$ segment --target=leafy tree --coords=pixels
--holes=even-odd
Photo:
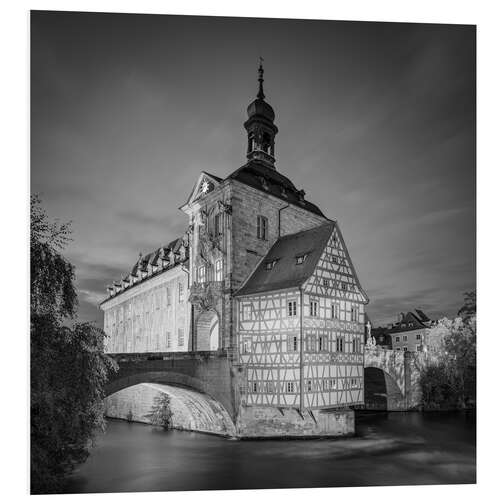
[[[467,314],[451,320],[444,318],[432,329],[429,336],[431,353],[435,358],[423,372],[421,378],[421,383],[424,407],[431,409],[445,408],[450,409],[463,409],[475,406],[476,398],[476,316]],[[465,305],[461,310],[475,311],[475,293],[466,294]],[[474,304],[472,308],[472,298],[474,299]]]
[[[59,252],[70,240],[70,224],[50,223],[37,196],[32,196],[31,201],[30,275],[31,293],[30,311],[31,315],[30,334],[31,368],[31,493],[55,493],[61,491],[64,478],[76,465],[86,459],[96,430],[104,428],[103,408],[104,386],[109,370],[116,369],[114,362],[104,354],[104,331],[89,323],[78,323],[68,326],[69,321],[76,317],[77,295],[73,284],[74,268]]]
[[[150,424],[161,426],[166,430],[170,429],[172,424],[172,418],[173,414],[171,408],[171,401],[169,395],[163,393],[160,395],[155,397],[151,411],[144,416],[152,423]]]
[[[462,318],[465,321],[469,321],[471,318],[476,316],[476,291],[473,291],[464,293],[464,304],[458,312],[458,316]]]

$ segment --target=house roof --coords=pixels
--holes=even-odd
[[[304,199],[304,191],[297,189],[289,179],[264,163],[258,160],[254,159],[241,167],[228,176],[227,179],[234,179],[261,191],[269,193],[283,200],[323,217],[325,216],[318,207],[312,203]]]
[[[278,239],[248,279],[235,295],[239,296],[279,289],[299,287],[311,276],[335,226],[332,221],[315,228],[284,236]],[[296,256],[308,254],[302,265],[296,263]],[[272,269],[266,269],[266,264],[276,261]]]
[[[183,238],[178,238],[165,245],[160,247],[154,251],[149,253],[145,256],[141,256],[131,269],[130,274],[125,277],[126,280],[129,275],[138,276],[138,270],[147,271],[148,265],[158,266],[157,270],[152,274],[145,277],[141,277],[139,281],[132,284],[118,291],[114,294],[101,302],[101,305],[126,291],[147,280],[179,265],[181,262],[177,260],[172,264],[162,266],[160,261],[162,249],[163,251],[164,258],[168,258],[168,255],[171,249],[176,254],[178,253],[180,248],[183,244]]]
[[[410,311],[405,314],[403,314],[403,318],[391,328],[387,329],[387,333],[391,334],[421,329],[428,327],[416,314]],[[423,315],[427,318],[425,314]],[[430,319],[427,320],[430,321]]]

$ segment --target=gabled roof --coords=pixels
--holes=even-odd
[[[277,240],[249,278],[235,295],[239,296],[279,289],[298,287],[304,283],[312,274],[334,228],[334,222],[329,222],[315,228],[284,236]],[[305,261],[297,266],[296,257],[307,253]],[[266,264],[276,261],[272,269],[266,269]]]
[[[386,331],[391,334],[396,333],[405,332],[422,329],[428,327],[416,314],[410,311],[404,314],[402,319],[391,328]]]
[[[289,179],[274,169],[257,160],[252,160],[241,167],[228,176],[227,179],[234,179],[261,191],[268,193],[290,203],[323,217],[325,216],[318,207],[312,203],[304,199],[304,192],[297,189]]]

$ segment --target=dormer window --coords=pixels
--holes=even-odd
[[[274,259],[270,261],[267,261],[265,264],[265,269],[268,270],[272,270],[278,261],[280,259]]]
[[[306,252],[305,254],[303,254],[296,256],[296,265],[300,265],[303,264],[306,259],[308,255]]]

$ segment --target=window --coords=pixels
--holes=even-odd
[[[337,337],[336,342],[336,348],[337,352],[343,352],[344,342],[342,337]]]
[[[331,312],[332,310],[332,318],[335,319],[339,319],[340,313],[340,305],[337,303],[332,303]]]
[[[166,291],[167,301],[167,306],[171,306],[171,289],[169,288],[168,287]]]
[[[252,349],[251,346],[251,338],[249,337],[244,337],[242,343],[242,349],[243,353],[250,353]]]
[[[403,352],[404,350],[405,352],[409,350],[408,349],[407,346],[404,346],[403,348]]]
[[[222,215],[220,214],[216,214],[214,218],[214,230],[215,236],[218,236],[222,234],[223,233],[222,220]]]
[[[329,386],[329,379],[323,379],[323,390],[328,390]]]
[[[359,310],[358,306],[353,306],[355,305],[351,306],[351,321],[354,322],[358,322],[359,318]]]
[[[181,328],[179,328],[178,331],[178,346],[184,346],[184,330]]]
[[[312,391],[312,382],[311,380],[307,380],[307,391],[310,392]]]
[[[298,339],[295,335],[293,338],[293,351],[297,351],[298,349]]]
[[[422,345],[418,345],[417,347],[417,351],[422,351],[423,350],[423,346]]]
[[[396,335],[395,342],[400,342],[400,338],[401,337],[397,336]]]
[[[258,392],[258,386],[257,382],[252,382],[251,387],[252,392],[254,392],[254,393]]]
[[[347,285],[346,283],[342,283],[341,285],[341,289],[343,290],[347,290]]]
[[[258,239],[267,240],[268,232],[268,221],[266,217],[259,215],[257,218],[257,237]]]
[[[416,340],[421,340],[421,334],[416,334]]]
[[[183,283],[179,283],[178,286],[178,301],[181,302],[184,300],[184,288]]]
[[[330,283],[329,279],[323,278],[322,283],[323,281],[323,286],[325,287],[329,287]]]
[[[294,382],[287,382],[286,385],[286,392],[289,393],[293,393],[294,391]]]
[[[316,350],[316,336],[314,335],[307,335],[306,338],[306,351],[311,352],[315,352]]]
[[[352,342],[352,349],[354,353],[358,352],[358,343],[357,339],[354,338]]]
[[[295,301],[289,301],[288,304],[288,316],[296,316],[297,312],[297,302]]]
[[[167,348],[171,348],[172,346],[171,332],[169,331],[168,330],[166,335],[167,343]]]
[[[310,316],[317,316],[318,314],[318,302],[313,300],[311,301],[310,302]]]
[[[248,304],[246,304],[241,307],[243,307],[242,312],[243,320],[249,320],[251,317],[251,306]]]
[[[222,259],[219,259],[215,261],[215,281],[222,281],[223,279],[223,269],[222,271],[223,264]]]
[[[396,347],[396,350],[399,351],[402,349],[400,347]]]
[[[403,337],[403,341],[407,341],[408,339],[407,335],[404,335]]]
[[[308,254],[306,254],[308,253],[296,256],[296,265],[300,265],[303,264],[306,259]]]
[[[336,386],[336,379],[332,379],[334,378],[330,379],[329,380],[330,389],[334,389]]]
[[[275,260],[267,261],[265,264],[265,269],[268,270],[272,270],[275,266],[278,261],[278,259],[273,259]]]
[[[200,283],[204,283],[206,278],[206,267],[203,265],[198,267],[198,282]]]
[[[338,259],[337,256],[333,256],[332,259],[333,263],[336,264],[338,263]]]
[[[328,349],[328,339],[326,335],[320,335],[318,339],[318,347],[319,351],[327,351]]]
[[[287,340],[287,350],[290,352],[296,352],[298,349],[298,337],[296,336],[289,336]]]

